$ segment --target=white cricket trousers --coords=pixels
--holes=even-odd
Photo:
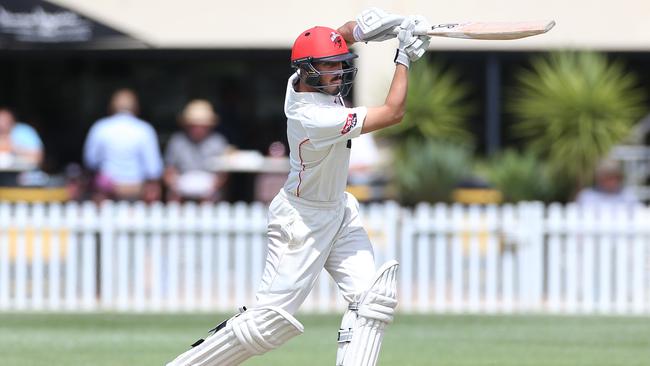
[[[256,295],[257,302],[256,306],[277,306],[292,314],[296,312],[311,291],[321,271],[324,267],[338,286],[345,300],[349,302],[356,301],[355,296],[368,289],[375,273],[375,266],[372,246],[359,217],[359,203],[352,195],[346,192],[340,202],[316,202],[303,199],[281,190],[270,204],[268,216],[268,248],[265,267],[260,286]]]

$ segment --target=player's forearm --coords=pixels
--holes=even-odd
[[[397,124],[401,121],[405,113],[407,89],[408,89],[408,69],[403,65],[397,64],[392,82],[387,96],[384,105],[377,107],[368,108],[368,113],[364,122],[361,133],[367,133]]]
[[[337,29],[339,33],[343,38],[346,42],[348,46],[356,42],[354,38],[353,31],[354,33],[354,28],[356,25],[356,21],[349,21]]]
[[[390,107],[395,119],[399,122],[402,118],[405,112],[406,101],[408,85],[408,68],[401,64],[396,64],[396,67],[389,91],[385,101],[385,105]]]

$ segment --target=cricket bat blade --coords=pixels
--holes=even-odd
[[[555,25],[555,21],[551,20],[545,20],[543,21],[500,22],[471,22],[449,23],[437,24],[433,25],[426,31],[422,30],[414,32],[414,34],[421,35],[426,34],[432,36],[455,38],[491,40],[510,40],[523,38],[537,35],[545,33],[552,29]]]

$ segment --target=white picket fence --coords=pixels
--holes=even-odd
[[[387,202],[362,207],[362,215],[374,245],[378,264],[393,257],[401,262],[399,284],[400,310],[404,312],[443,312],[502,313],[521,312],[650,314],[650,207],[607,207],[584,209],[574,205],[544,205],[536,203],[498,206],[420,205],[412,210]],[[91,203],[35,205],[0,203],[0,309],[11,310],[86,311],[231,311],[240,305],[254,303],[253,296],[262,272],[265,254],[266,207],[260,204],[181,205],[109,203],[98,207]],[[345,305],[325,271],[301,310],[315,312],[340,311]]]

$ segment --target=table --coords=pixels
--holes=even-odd
[[[68,193],[65,187],[44,187],[38,186],[22,187],[17,180],[22,173],[35,171],[39,168],[34,164],[26,163],[15,159],[10,155],[4,154],[0,156],[0,201],[17,202],[60,202],[68,200]]]
[[[8,159],[4,156],[0,156],[0,186],[17,186],[18,184],[17,179],[20,173],[31,171],[37,169],[36,165],[13,160],[14,159]]]
[[[247,173],[289,173],[290,166],[288,157],[266,157],[254,150],[243,150],[216,157],[210,160],[209,165],[211,171],[216,172]]]

